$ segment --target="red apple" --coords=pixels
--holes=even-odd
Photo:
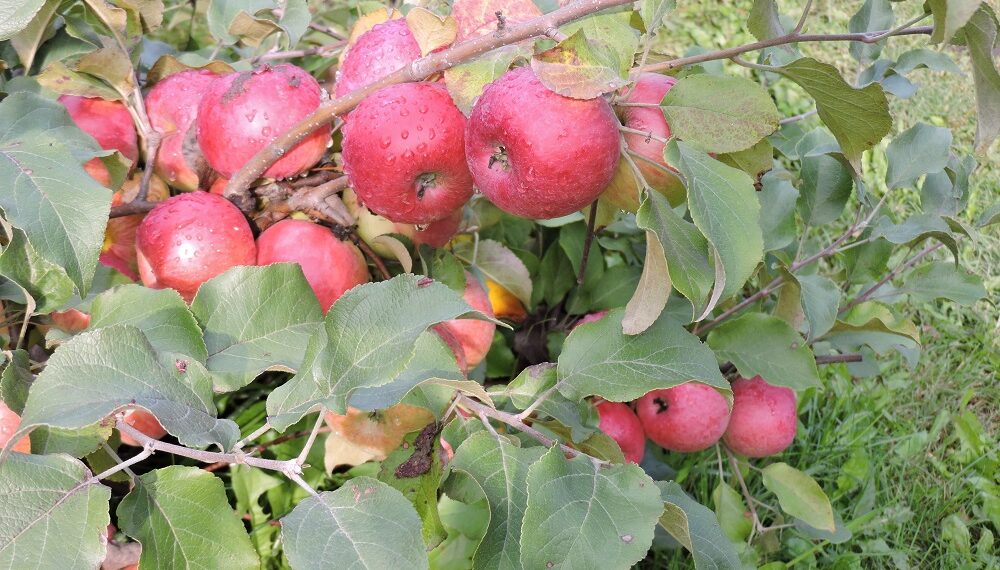
[[[591,322],[595,322],[603,318],[609,312],[606,310],[600,310],[586,315],[581,318],[576,323],[573,328],[579,327],[580,326]]]
[[[216,194],[221,196],[224,195],[224,191],[229,181],[228,179],[224,178],[217,178],[211,185],[208,190],[211,193]]]
[[[366,97],[351,113],[351,120],[345,123],[342,153],[345,170],[360,201],[373,212],[396,222],[423,224],[447,218],[472,196],[472,180],[464,155],[465,117],[454,104],[445,87],[435,83],[420,82],[390,85]]]
[[[600,419],[599,427],[601,431],[616,441],[620,447],[627,461],[634,463],[641,463],[645,448],[645,435],[640,420],[628,405],[621,403],[602,401],[596,406]]]
[[[139,273],[144,285],[153,288],[172,288],[178,291],[185,300],[190,301],[202,283],[237,265],[254,265],[256,261],[256,249],[250,227],[240,210],[224,198],[207,192],[194,192],[175,196],[156,206],[141,222],[136,234],[136,245]]]
[[[125,105],[119,101],[111,101],[98,98],[89,98],[71,95],[61,95],[58,100],[64,105],[75,124],[82,130],[94,138],[103,150],[116,150],[134,163],[138,160],[139,153],[137,136],[131,116]],[[104,186],[110,186],[110,174],[100,158],[93,158],[85,164],[84,168],[92,177]]]
[[[662,110],[658,107],[639,107],[623,106],[621,109],[624,126],[665,139],[669,139],[671,131]],[[677,81],[673,77],[652,73],[643,73],[625,95],[622,101],[626,103],[658,104]],[[684,199],[685,189],[680,179],[644,161],[638,160],[637,165],[643,176],[653,189],[665,195],[672,204],[677,205]],[[624,138],[630,150],[664,167],[676,170],[665,163],[663,153],[665,144],[650,137],[626,132]]]
[[[74,308],[71,308],[63,311],[56,311],[49,314],[49,318],[53,326],[67,333],[76,333],[84,330],[89,326],[91,319],[91,315]]]
[[[159,439],[165,436],[167,433],[155,416],[146,410],[137,409],[126,412],[124,419],[125,423],[142,433],[154,439]],[[127,434],[120,432],[121,443],[132,446],[140,446],[139,442]]]
[[[184,191],[193,191],[199,187],[198,166],[191,163],[190,153],[186,156],[184,150],[186,141],[189,146],[196,145],[195,131],[191,130],[196,118],[199,103],[211,83],[219,76],[210,70],[186,70],[171,75],[158,82],[146,95],[145,104],[152,127],[161,134],[162,138],[155,162],[155,172],[173,186]]]
[[[452,349],[461,364],[464,358],[465,370],[471,370],[480,364],[490,349],[496,326],[493,322],[474,319],[454,319],[435,325],[433,328]],[[463,299],[474,309],[490,317],[494,316],[492,308],[487,293],[477,279],[470,273],[466,272],[466,287],[463,294]]]
[[[135,237],[137,229],[145,215],[144,213],[110,219],[108,222],[101,254],[99,259],[102,264],[118,271],[133,280],[138,280],[138,270],[135,246]],[[123,184],[122,188],[115,192],[112,199],[112,207],[131,202],[137,196],[141,180],[141,174],[137,173]],[[169,199],[169,189],[160,177],[152,176],[147,196],[147,201],[158,202]]]
[[[729,405],[725,398],[713,387],[695,382],[689,382],[667,389],[655,390],[645,395],[637,401],[637,412],[647,437],[655,443],[668,450],[682,452],[700,451],[713,445],[722,437],[730,418]]]
[[[777,454],[783,451],[793,442],[797,429],[796,393],[790,388],[771,385],[758,375],[751,379],[739,378],[732,383],[734,401],[731,420],[724,436],[725,443],[735,452],[750,457],[763,457]]]
[[[2,401],[0,401],[0,449],[6,447],[11,440],[14,434],[20,426],[20,416],[12,410]],[[31,453],[31,448],[29,436],[24,436],[15,443],[11,449],[16,452],[23,453]]]
[[[336,300],[348,290],[371,279],[363,256],[354,244],[339,240],[328,228],[303,220],[285,219],[271,226],[257,238],[257,265],[265,265],[281,262],[294,262],[300,265],[306,278],[316,295],[325,313]]]
[[[469,119],[466,137],[466,156],[477,187],[502,210],[528,218],[545,219],[568,215],[592,203],[612,180],[620,155],[620,141],[617,120],[609,105],[602,99],[579,100],[561,96],[547,89],[528,66],[509,71],[488,86],[476,103]]]
[[[352,91],[369,85],[410,63],[421,56],[421,50],[405,19],[394,19],[379,24],[363,34],[358,39],[350,48],[337,73],[335,96],[341,97]]]
[[[290,64],[282,64],[274,66],[265,65],[252,71],[228,74],[214,79],[205,92],[198,107],[196,123],[198,144],[209,165],[225,178],[230,178],[238,171],[260,150],[318,108],[322,99],[322,91],[318,82],[302,69]],[[330,126],[324,123],[263,172],[265,177],[282,178],[294,176],[305,172],[323,157],[330,139]]]
[[[432,247],[443,247],[455,236],[461,224],[464,214],[462,209],[457,210],[448,217],[422,226],[393,222],[372,212],[358,201],[356,194],[350,189],[346,189],[343,195],[343,202],[356,222],[358,235],[369,244],[375,252],[384,257],[388,257],[392,255],[391,251],[374,241],[378,236],[389,234],[398,234],[406,236],[416,245],[426,244]]]

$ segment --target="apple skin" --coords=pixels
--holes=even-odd
[[[734,398],[732,417],[723,439],[728,447],[735,452],[748,457],[764,457],[777,454],[785,450],[794,440],[797,429],[797,407],[795,392],[790,388],[771,385],[758,375],[751,379],[739,378],[732,383]]]
[[[473,369],[481,363],[490,349],[496,327],[495,323],[476,319],[455,319],[446,321],[432,327],[455,353],[460,365],[464,362],[464,367],[466,371]],[[490,317],[494,316],[487,292],[476,278],[471,273],[466,272],[466,285],[462,299],[474,309]]]
[[[2,401],[0,401],[0,449],[6,447],[10,441],[20,425],[20,416],[12,410]],[[31,453],[30,437],[24,436],[12,445],[12,451],[27,454]]]
[[[637,464],[642,462],[645,449],[645,435],[640,420],[627,404],[605,401],[601,401],[596,407],[600,418],[599,429],[618,443],[625,457],[626,461]]]
[[[344,292],[356,286],[371,281],[365,259],[357,247],[350,243],[339,240],[328,228],[303,220],[285,219],[269,227],[257,238],[257,265],[264,265],[282,262],[293,262],[298,263],[325,313]]]
[[[196,123],[198,144],[208,164],[224,178],[230,178],[238,171],[260,150],[318,108],[322,99],[322,88],[313,77],[299,67],[289,64],[266,65],[251,71],[228,74],[214,79],[205,91],[198,108]],[[302,174],[323,158],[331,138],[331,126],[325,123],[310,134],[266,170],[263,177],[284,178]]]
[[[579,327],[580,326],[591,322],[595,322],[601,319],[608,314],[608,310],[600,310],[586,315],[581,318],[576,323],[573,328]]]
[[[137,214],[110,219],[107,224],[104,241],[99,259],[102,264],[118,271],[134,281],[139,279],[135,242],[136,230],[146,214]],[[131,202],[137,196],[141,180],[141,174],[136,173],[121,186],[123,187],[114,193],[112,199],[112,207]],[[147,195],[147,201],[160,202],[169,198],[169,189],[162,179],[154,175],[150,181],[150,185]]]
[[[124,422],[144,434],[154,439],[162,439],[167,433],[155,416],[146,410],[136,409],[125,413]],[[140,446],[139,442],[127,434],[120,432],[120,439],[123,444],[131,446]]]
[[[217,178],[210,186],[208,190],[211,193],[223,196],[225,189],[228,184],[229,180],[225,178]]]
[[[464,214],[462,209],[457,210],[448,217],[422,226],[418,229],[417,225],[393,222],[372,212],[360,203],[353,190],[347,188],[342,195],[342,200],[356,223],[358,235],[371,246],[378,255],[385,257],[391,257],[392,253],[388,248],[374,241],[376,237],[388,234],[399,234],[407,237],[417,246],[425,244],[432,247],[443,247],[455,236],[463,220]]]
[[[676,82],[676,78],[654,73],[642,73],[634,85],[628,90],[623,99],[627,103],[646,103],[659,105],[663,98]],[[621,107],[624,126],[667,139],[671,136],[670,128],[661,109],[657,107],[627,107]],[[637,166],[650,186],[665,196],[671,204],[677,205],[684,200],[685,190],[681,180],[644,161],[637,161]],[[663,155],[665,143],[637,134],[625,133],[624,138],[630,150],[648,159],[673,170],[665,161]]]
[[[62,95],[57,99],[67,110],[74,123],[82,130],[94,138],[103,150],[116,150],[134,163],[139,159],[138,139],[131,116],[123,102],[69,95]],[[84,169],[103,186],[111,186],[110,174],[100,158],[93,158],[84,165]]]
[[[466,119],[453,102],[445,87],[437,83],[419,82],[387,86],[368,96],[351,112],[351,120],[345,123],[342,150],[344,168],[360,201],[373,212],[395,222],[425,224],[446,218],[465,204],[472,195],[472,178],[464,157]]]
[[[195,121],[199,103],[212,81],[219,75],[209,70],[196,70],[192,69],[175,73],[156,83],[146,96],[145,103],[151,125],[162,137],[155,163],[155,172],[167,181],[170,185],[183,191],[192,191],[199,188],[199,174],[188,161],[183,151],[185,141]]]
[[[186,301],[190,302],[202,283],[237,265],[254,265],[256,261],[256,246],[248,223],[238,208],[222,197],[206,192],[194,192],[175,196],[156,206],[141,222],[136,233],[136,248],[139,272],[144,285],[155,289],[170,288],[177,290]]]
[[[614,176],[620,156],[618,121],[610,107],[603,99],[578,100],[559,95],[547,89],[528,66],[509,71],[488,86],[473,108],[466,133],[466,155],[476,185],[499,209],[526,218],[547,219],[568,215],[592,203],[608,185]]]
[[[716,389],[704,384],[689,382],[668,389],[654,390],[637,400],[637,412],[647,437],[655,443],[668,450],[680,452],[693,452],[703,450],[715,444],[723,435],[730,420],[730,413],[728,402]]]
[[[420,48],[405,19],[394,19],[379,24],[363,34],[358,39],[350,48],[338,71],[334,90],[336,97],[341,97],[352,91],[362,88],[386,76],[422,56]]]
[[[49,314],[49,318],[53,326],[67,333],[75,333],[83,331],[88,327],[91,321],[91,315],[74,308],[72,308],[62,311],[55,311]]]

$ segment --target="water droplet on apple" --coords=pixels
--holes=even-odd
[[[245,119],[246,118],[248,122],[253,122],[255,118],[256,114],[256,111],[251,111],[245,115]]]
[[[419,105],[418,110],[421,114],[425,114],[428,110],[428,109],[427,105],[423,104]]]
[[[267,126],[264,126],[261,131],[261,135],[264,137],[270,137],[271,135],[271,127]]]
[[[409,134],[408,130],[402,130],[400,134],[401,138],[405,140],[406,139],[409,137]]]
[[[432,128],[430,128],[428,133],[428,137],[430,140],[434,140],[436,136],[436,133],[434,129]]]
[[[380,145],[382,149],[386,149],[390,147],[392,141],[390,137],[385,137],[380,141]]]

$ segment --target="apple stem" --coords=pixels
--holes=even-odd
[[[652,140],[662,143],[666,144],[668,141],[668,139],[660,136],[654,135],[652,132],[631,128],[624,126],[619,126],[619,130],[625,133],[634,134],[644,137],[647,141]]]
[[[162,138],[159,132],[152,129],[145,133],[146,151],[145,162],[138,192],[135,198],[132,202],[146,203],[149,189],[153,173],[155,169],[155,164]]]
[[[579,271],[577,279],[577,283],[580,285],[584,284],[585,275],[588,263],[590,251],[595,232],[595,227],[597,211],[597,201],[595,200],[590,206],[587,228]]]

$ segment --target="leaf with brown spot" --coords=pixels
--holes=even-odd
[[[615,68],[614,58],[599,45],[588,41],[585,31],[581,29],[555,47],[535,56],[531,62],[532,69],[545,86],[560,95],[580,99],[591,99],[616,90],[628,84],[627,79],[623,78]]]

